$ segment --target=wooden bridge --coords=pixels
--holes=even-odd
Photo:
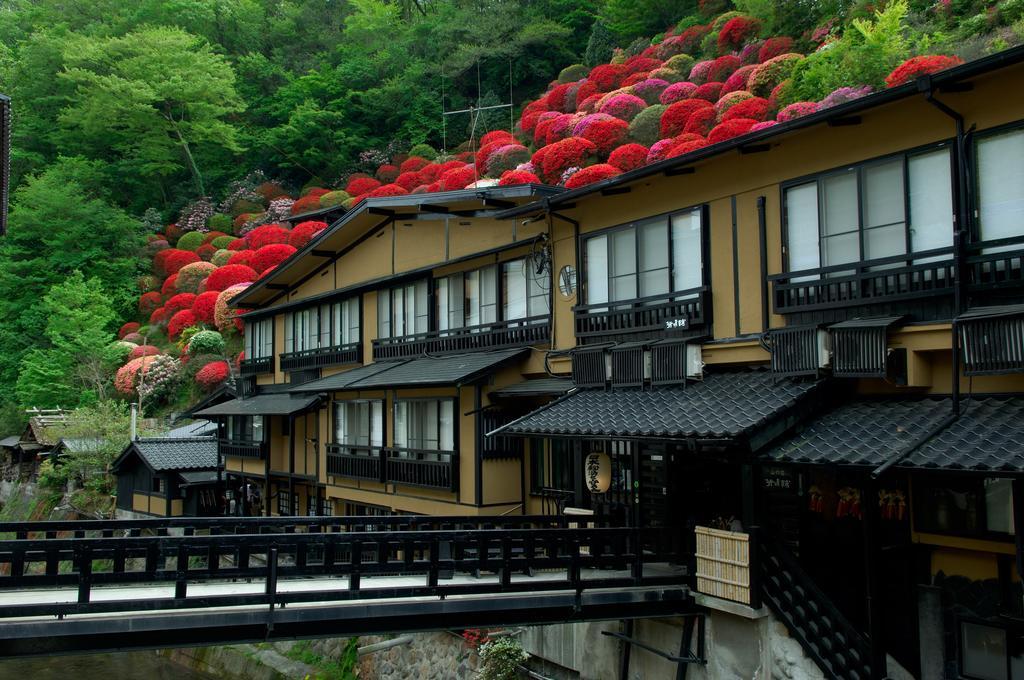
[[[177,518],[173,519],[3,523],[0,530],[0,657],[201,645],[396,632],[682,615],[699,611],[690,595],[689,556],[680,549],[680,531],[664,529],[577,525],[579,518],[548,516],[484,517]]]

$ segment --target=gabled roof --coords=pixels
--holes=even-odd
[[[296,396],[286,393],[270,393],[257,395],[243,399],[234,399],[199,411],[195,414],[206,417],[218,417],[222,416],[289,415],[307,410],[318,402],[318,396]]]
[[[141,438],[128,445],[111,467],[116,473],[131,454],[137,455],[155,472],[182,470],[192,470],[215,469],[218,465],[218,455],[216,438],[209,437],[165,438],[156,437],[152,438]]]
[[[97,451],[103,447],[106,442],[102,439],[98,438],[62,438],[58,443],[58,448],[74,453],[93,451]]]
[[[288,282],[296,283],[339,255],[346,247],[350,247],[354,239],[348,238],[373,232],[377,228],[394,220],[443,219],[447,216],[459,218],[496,216],[499,211],[540,197],[556,195],[564,191],[561,187],[528,184],[502,187],[483,187],[463,190],[365,199],[320,233],[305,246],[275,268],[271,274],[254,283],[231,300],[231,306],[263,306],[280,293],[272,287]]]
[[[16,448],[19,444],[21,439],[18,435],[13,435],[0,440],[0,447],[5,448]]]
[[[819,383],[810,382],[776,381],[767,370],[707,374],[703,382],[686,385],[645,389],[580,389],[488,434],[578,437],[748,440],[751,450],[756,450],[773,439],[795,423],[797,406],[809,406],[806,402]]]
[[[856,400],[840,405],[810,422],[798,433],[767,452],[764,458],[773,462],[787,462],[878,467],[887,463],[906,468],[1001,472],[1024,472],[1024,396],[972,398],[962,402],[961,415],[951,422],[946,422],[952,412],[951,398],[890,399]]]

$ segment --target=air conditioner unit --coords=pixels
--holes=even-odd
[[[679,340],[665,340],[652,344],[649,352],[650,362],[650,381],[652,385],[681,384],[687,380],[702,379],[704,366],[700,342],[690,342]]]
[[[831,342],[828,332],[816,326],[789,327],[772,330],[770,334],[772,372],[778,376],[794,376],[817,375],[831,364]]]

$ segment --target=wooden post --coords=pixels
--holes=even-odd
[[[863,532],[866,616],[871,657],[870,662],[873,678],[886,678],[886,654],[884,642],[884,628],[879,602],[877,551],[877,536],[879,513],[876,481],[869,478],[864,481],[861,492],[861,505],[863,516]]]
[[[1016,553],[1016,566],[1019,579],[1024,577],[1024,535],[1024,478],[1019,477],[1015,477],[1012,482],[1012,491],[1013,511],[1014,529]]]

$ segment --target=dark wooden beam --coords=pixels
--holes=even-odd
[[[264,286],[270,290],[276,290],[285,291],[289,290],[289,285],[284,284],[269,283]]]
[[[502,209],[507,209],[516,207],[516,203],[512,201],[501,199],[486,197],[482,199],[483,206],[487,206]]]
[[[374,207],[368,207],[366,211],[369,214],[374,215],[389,216],[394,216],[394,211],[389,209],[378,207],[372,206]]]
[[[664,171],[664,175],[669,177],[693,174],[695,173],[695,168],[691,166],[684,166],[686,167],[671,168]]]
[[[770,144],[748,144],[740,147],[740,154],[750,154],[766,152],[770,150]]]
[[[438,213],[443,214],[447,214],[451,212],[451,211],[448,207],[434,204],[420,204],[418,207],[420,211],[425,212]]]
[[[850,116],[832,118],[827,121],[827,124],[831,127],[835,127],[854,126],[862,123],[862,117],[858,115]]]
[[[972,91],[974,88],[973,83],[969,82],[955,82],[953,83],[948,83],[940,85],[938,88],[940,92],[949,93],[956,93]]]
[[[631,192],[631,187],[625,186],[621,186],[619,187],[612,187],[601,189],[600,193],[603,196],[608,196],[624,194]]]
[[[326,257],[333,258],[336,252],[327,250],[313,249],[311,252],[312,255],[318,257]]]

